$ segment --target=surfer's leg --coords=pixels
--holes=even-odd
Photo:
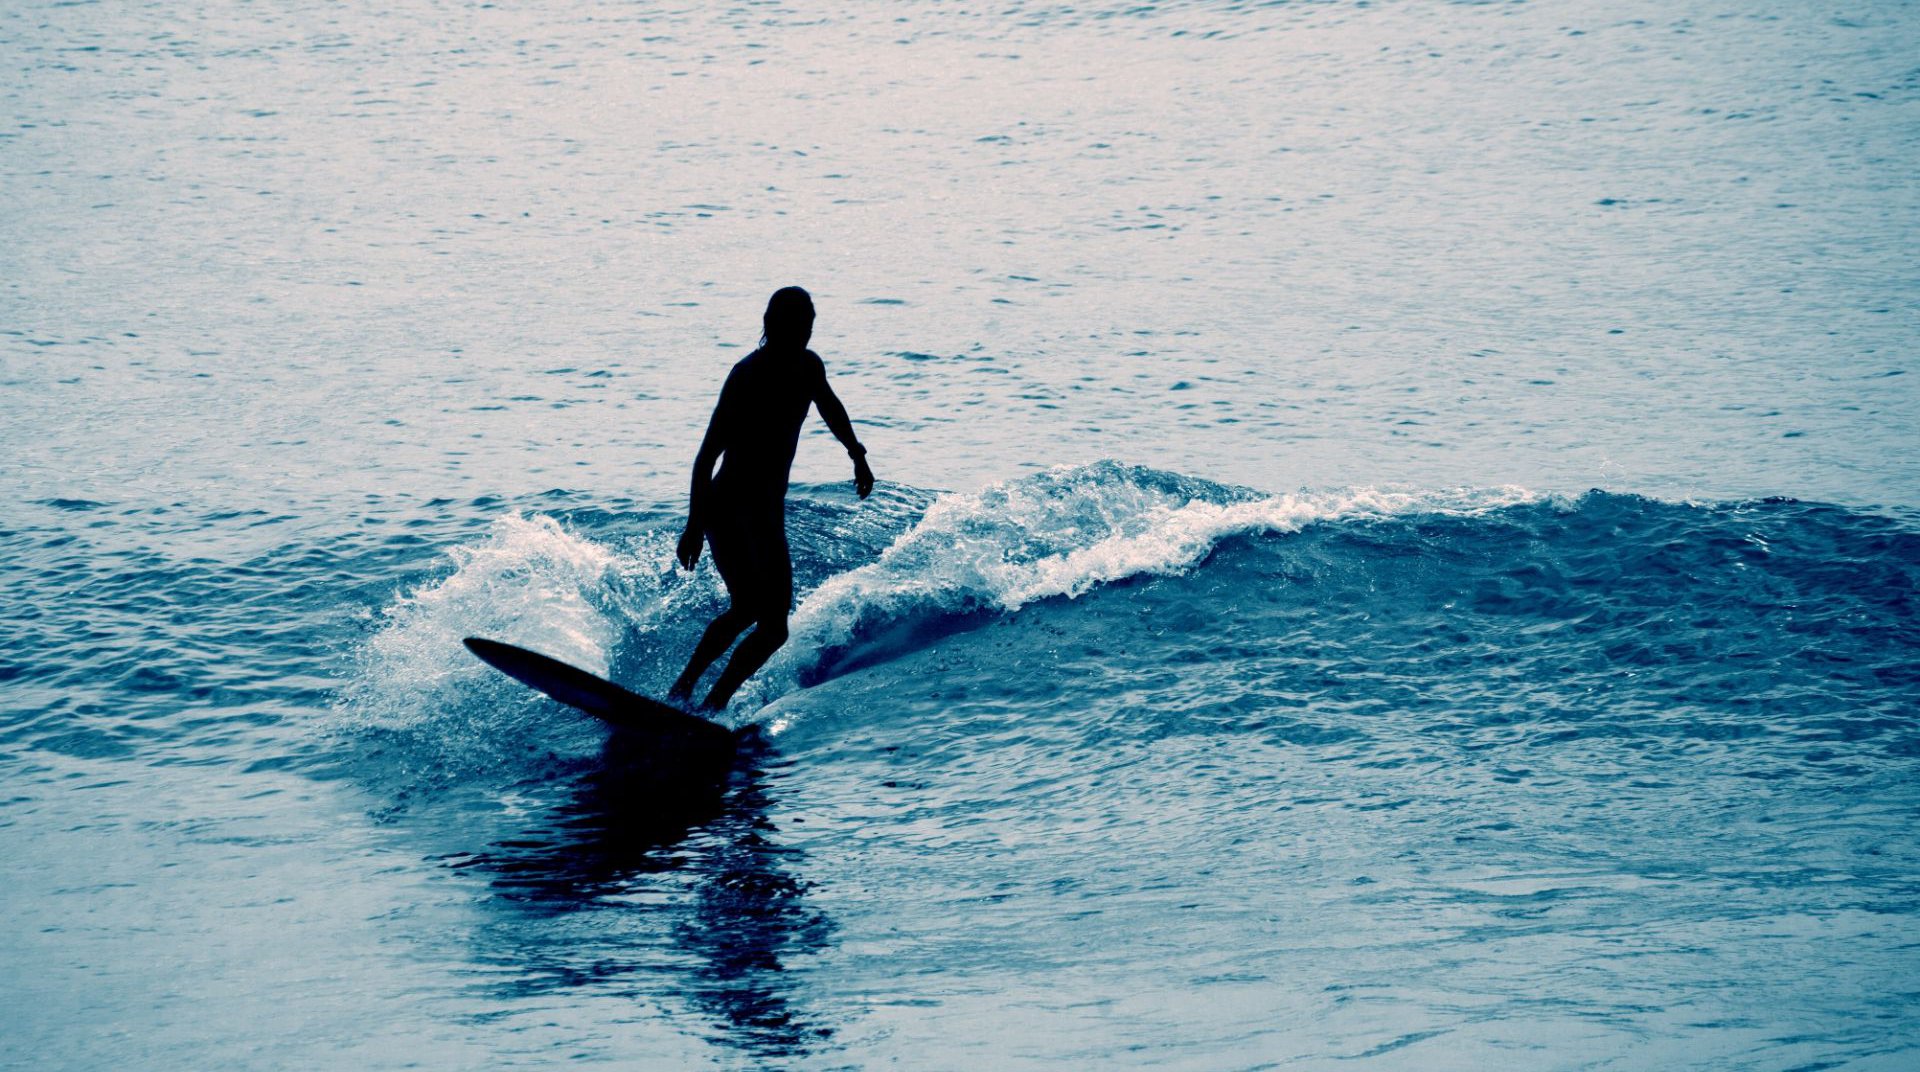
[[[682,700],[690,698],[694,688],[702,674],[726,651],[746,628],[753,623],[753,615],[738,603],[734,603],[710,623],[696,647],[686,668],[670,689],[669,698]]]
[[[735,650],[702,706],[709,710],[723,710],[742,683],[762,666],[789,638],[787,619],[792,604],[793,588],[791,560],[783,525],[769,533],[761,563],[763,569],[753,578],[756,587],[751,604],[744,599],[735,600],[735,607],[754,606],[754,628]]]
[[[757,618],[755,596],[765,585],[757,583],[752,566],[755,559],[750,537],[752,533],[723,503],[707,527],[705,534],[715,568],[725,585],[730,601],[728,609],[715,618],[705,630],[686,667],[669,691],[669,699],[689,700],[699,679]]]
[[[778,614],[770,614],[761,618],[733,654],[703,705],[708,710],[723,710],[741,684],[762,666],[789,637],[785,609],[781,608]]]

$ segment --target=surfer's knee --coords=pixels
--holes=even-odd
[[[774,647],[784,644],[789,635],[787,616],[784,610],[779,612],[764,614],[757,619],[756,632]]]

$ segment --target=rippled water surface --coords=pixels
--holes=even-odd
[[[1391,4],[290,4],[203,7],[25,1],[0,10],[0,392],[0,1065],[43,1068],[1264,1068],[1909,1068],[1920,1062],[1920,467],[1915,463],[1920,27],[1911,5]],[[791,642],[728,712],[744,744],[722,784],[668,786],[657,754],[486,669],[457,644],[470,633],[526,644],[658,695],[724,597],[716,575],[672,569],[687,465],[726,366],[750,347],[767,292],[796,281],[816,294],[819,348],[884,483],[861,503],[817,421],[803,441],[788,515],[800,592]]]

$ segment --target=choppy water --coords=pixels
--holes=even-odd
[[[19,3],[0,11],[0,455],[0,1065],[44,1068],[691,1067],[1910,1068],[1920,1057],[1920,642],[1915,289],[1916,17],[1911,7],[1403,3],[660,8],[634,4],[162,6]],[[722,596],[714,576],[671,569],[687,464],[725,365],[744,351],[766,292],[793,281],[816,292],[821,349],[885,483],[858,504],[824,435],[805,439],[789,514],[801,595],[793,638],[729,716],[758,730],[731,781],[705,797],[650,794],[628,745],[472,661],[457,638],[493,634],[661,692]]]

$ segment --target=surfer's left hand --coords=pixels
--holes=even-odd
[[[875,482],[875,478],[864,457],[855,459],[855,472],[854,479],[857,495],[864,500],[871,492]]]

